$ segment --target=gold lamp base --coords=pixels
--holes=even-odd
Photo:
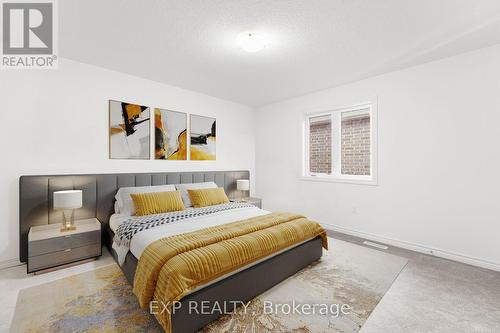
[[[72,231],[76,230],[76,227],[74,223],[73,214],[73,210],[66,210],[63,212],[64,220],[63,225],[61,229],[60,230],[61,232],[65,232]]]
[[[76,226],[72,225],[74,226],[64,226],[59,230],[62,232],[72,231],[76,230]]]

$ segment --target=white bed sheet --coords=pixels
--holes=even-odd
[[[271,212],[254,207],[244,207],[220,212],[206,216],[200,216],[166,224],[161,226],[142,231],[134,235],[130,244],[130,251],[136,258],[140,258],[145,248],[155,241],[164,237],[172,236],[202,229],[210,227],[268,214]],[[130,218],[130,216],[119,214],[113,214],[110,218],[110,227],[114,233],[120,224]]]
[[[120,224],[125,221],[132,216],[129,215],[116,213],[115,213],[111,215],[109,221],[109,225],[112,231],[115,233]]]

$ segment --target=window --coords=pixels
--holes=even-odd
[[[316,174],[332,174],[332,155],[331,157],[332,149],[331,141],[332,125],[332,119],[331,115],[327,115],[323,116],[309,117],[309,158],[310,172]]]
[[[304,117],[304,163],[303,178],[308,180],[338,181],[371,184],[376,184],[376,113],[371,103],[321,113],[309,114]]]

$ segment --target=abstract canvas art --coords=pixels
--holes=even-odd
[[[179,112],[155,108],[155,159],[162,160],[187,160],[187,114]]]
[[[216,160],[216,119],[197,115],[190,115],[190,160]]]
[[[110,100],[109,105],[109,157],[112,159],[149,159],[150,155],[150,108],[145,106],[116,101]]]

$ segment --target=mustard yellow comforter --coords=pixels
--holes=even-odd
[[[133,289],[142,308],[147,308],[152,300],[166,304],[179,300],[194,289],[237,269],[299,243],[317,236],[321,236],[323,240],[323,247],[327,249],[327,239],[325,230],[317,223],[307,219],[303,216],[289,213],[272,213],[270,214],[178,235],[163,238],[149,245],[141,256],[136,270]],[[168,310],[155,316],[167,333],[171,332],[171,319]]]

